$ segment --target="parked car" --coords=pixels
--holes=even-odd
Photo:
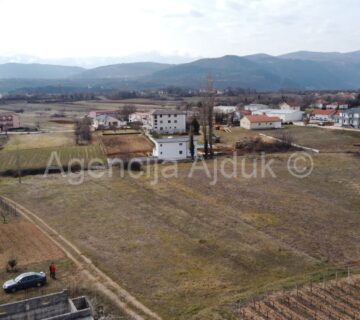
[[[14,279],[9,280],[4,283],[3,286],[4,291],[8,293],[15,292],[19,290],[26,289],[34,287],[39,287],[44,286],[47,280],[46,275],[44,272],[28,272],[26,273],[21,274]]]

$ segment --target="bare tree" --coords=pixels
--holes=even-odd
[[[76,144],[88,144],[91,142],[92,138],[92,134],[91,127],[92,121],[89,117],[84,117],[83,119],[76,121],[75,126],[75,140]]]
[[[204,139],[204,143],[205,159],[210,155],[212,158],[213,154],[213,126],[214,106],[214,102],[215,94],[213,86],[213,78],[210,73],[206,79],[206,85],[203,91],[203,96],[201,104],[201,116],[202,130]]]

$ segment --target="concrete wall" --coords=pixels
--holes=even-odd
[[[45,320],[43,319],[62,320],[83,319],[86,317],[92,319],[90,307],[81,309],[83,310],[78,310],[69,298],[67,291],[63,291],[63,292],[51,294],[8,304],[0,305],[0,320]],[[76,304],[80,304],[77,300]],[[84,302],[81,306],[85,306]],[[86,304],[88,306],[87,301]]]

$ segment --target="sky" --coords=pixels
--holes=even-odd
[[[244,55],[258,53],[279,54],[301,50],[346,52],[360,50],[360,20],[358,16],[360,5],[360,0],[175,0],[4,0],[0,0],[0,56],[22,54],[51,59],[74,57],[106,57],[129,56],[141,53],[154,52],[163,55],[198,57],[215,57],[229,54]]]

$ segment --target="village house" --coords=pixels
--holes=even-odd
[[[279,108],[282,110],[289,110],[300,111],[301,109],[300,105],[295,103],[291,103],[283,102],[279,104]]]
[[[264,115],[249,115],[241,119],[240,124],[241,127],[249,130],[270,129],[274,129],[281,128],[282,126],[281,119],[278,117],[271,117]]]
[[[322,99],[319,99],[314,102],[316,103],[311,104],[312,109],[313,108],[320,109],[326,108],[325,107],[328,103],[328,102]]]
[[[118,129],[127,125],[127,122],[118,120],[118,119],[108,115],[100,115],[93,119],[93,123],[92,125],[95,130],[100,129]]]
[[[251,112],[260,110],[269,109],[269,106],[261,104],[252,103],[252,104],[247,105],[243,108],[246,110],[251,111]]]
[[[356,107],[358,108],[347,109],[349,110],[343,110],[339,112],[338,123],[339,126],[346,127],[356,128],[359,129],[360,127],[360,107]]]
[[[326,104],[326,109],[330,109],[335,110],[339,109],[340,110],[348,109],[348,104],[330,103],[332,104]]]
[[[214,112],[217,113],[217,112],[220,113],[229,114],[233,113],[237,110],[236,106],[215,106],[214,108]]]
[[[150,118],[150,114],[145,112],[136,112],[129,115],[129,121],[130,123],[134,123],[135,122],[144,124],[148,123]]]
[[[99,116],[103,115],[107,115],[110,116],[115,117],[115,118],[119,116],[120,112],[120,110],[92,110],[94,111],[90,111],[88,115],[90,118],[94,119]]]
[[[155,110],[150,113],[149,129],[159,134],[181,134],[186,132],[186,113],[178,110],[166,109],[168,110]]]
[[[304,116],[304,112],[298,110],[288,109],[265,109],[267,110],[263,110],[255,111],[251,114],[256,115],[264,115],[272,117],[279,117],[281,120],[283,124],[288,124],[290,123],[302,121]]]
[[[326,110],[315,110],[311,112],[310,117],[310,121],[313,122],[334,122],[337,111],[336,110],[328,109]]]
[[[6,131],[9,129],[16,128],[20,127],[20,120],[19,115],[13,112],[1,112],[0,110],[0,131]]]

